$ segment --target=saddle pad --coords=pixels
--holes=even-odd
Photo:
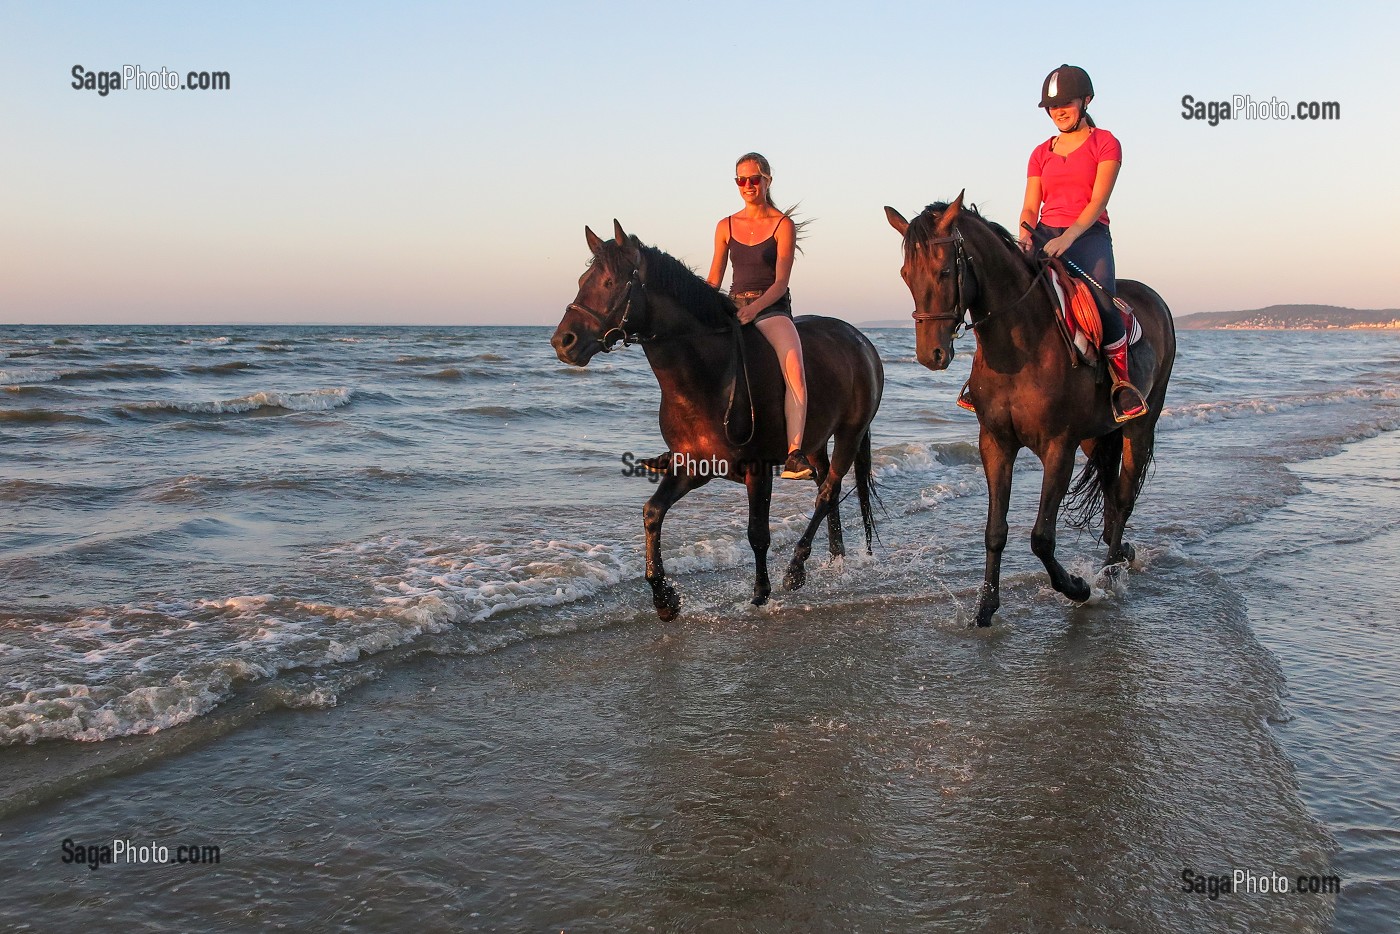
[[[1089,284],[1072,275],[1059,263],[1052,263],[1050,279],[1056,299],[1057,312],[1065,324],[1072,343],[1082,356],[1091,363],[1096,361],[1102,342],[1102,320]],[[1114,296],[1113,302],[1122,317],[1129,344],[1136,343],[1142,336],[1141,326],[1127,303]]]

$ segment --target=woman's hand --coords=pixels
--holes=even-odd
[[[1034,246],[1033,238],[1031,233],[1023,230],[1018,238],[1018,244],[1020,248],[1025,254],[1029,255],[1033,252]]]
[[[737,311],[737,319],[741,325],[750,325],[753,321],[763,309],[754,307],[754,303],[752,303]]]
[[[1052,257],[1056,257],[1060,256],[1070,248],[1078,237],[1072,236],[1068,231],[1048,241],[1043,248],[1045,254]]]

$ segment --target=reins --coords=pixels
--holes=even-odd
[[[600,339],[602,353],[609,353],[619,338],[611,337],[614,333],[618,334],[624,348],[636,344],[657,343],[692,336],[694,331],[683,334],[662,336],[653,334],[645,337],[638,331],[628,331],[628,320],[634,305],[634,292],[641,297],[635,304],[646,310],[646,287],[640,276],[640,269],[634,267],[621,305],[622,312],[617,325],[608,327]],[[729,397],[723,422],[726,440],[736,447],[747,446],[752,440],[756,431],[756,410],[741,327],[737,319],[732,319],[725,327],[701,329],[702,333],[720,334],[728,330],[733,336],[734,349],[730,359],[732,369],[737,356],[738,368],[742,371],[750,405],[750,431],[742,441],[736,441],[731,434],[730,423],[737,393],[738,371],[732,372]],[[612,308],[606,313],[601,313],[576,302],[567,306],[579,310],[605,325],[612,316]]]
[[[1035,290],[1036,286],[1046,274],[1049,265],[1042,263],[1025,290],[1015,301],[987,313],[980,319],[967,321],[966,312],[970,312],[970,307],[965,308],[963,302],[963,291],[966,272],[971,272],[975,276],[970,257],[966,252],[964,241],[959,229],[954,227],[952,235],[921,241],[919,245],[931,246],[947,243],[954,243],[955,289],[953,305],[955,312],[938,314],[920,311],[917,306],[911,317],[916,321],[958,321],[953,335],[955,339],[961,337],[967,328],[975,329],[983,325],[997,313],[1004,313],[1018,306]]]

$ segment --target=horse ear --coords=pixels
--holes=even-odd
[[[892,227],[902,236],[906,235],[909,227],[909,223],[895,208],[886,205],[884,209],[887,218]]]
[[[591,253],[597,253],[603,241],[586,225],[585,230],[586,241]]]
[[[614,232],[616,243],[622,247],[626,257],[634,262],[638,262],[640,258],[639,245],[637,239],[633,236],[627,234],[615,218],[614,223]]]
[[[937,228],[940,235],[946,235],[958,217],[963,207],[963,203],[965,192],[965,188],[941,215]]]

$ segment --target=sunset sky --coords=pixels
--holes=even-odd
[[[848,3],[170,4],[0,3],[0,178],[0,323],[556,323],[587,258],[583,225],[610,232],[612,220],[704,271],[716,219],[742,206],[732,180],[734,157],[755,148],[773,161],[775,199],[815,219],[793,273],[795,309],[863,320],[906,316],[912,303],[898,275],[899,245],[881,210],[890,203],[908,215],[963,188],[991,219],[1015,223],[1029,150],[1054,130],[1036,104],[1043,75],[1063,61],[1085,66],[1099,91],[1091,112],[1123,142],[1125,164],[1110,206],[1120,274],[1157,287],[1178,314],[1299,302],[1383,308],[1400,306],[1397,237],[1400,68],[1393,47],[1400,14],[1397,4],[1173,4],[1053,17],[1044,4],[881,4],[868,11]],[[1250,97],[1339,102],[1340,121],[1202,122],[1182,119],[1182,95],[1208,101]],[[75,91],[71,69],[118,70],[229,71],[229,91]]]

